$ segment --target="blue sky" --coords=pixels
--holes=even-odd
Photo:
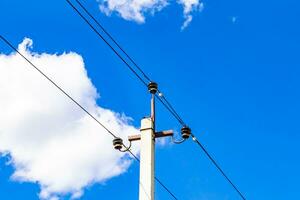
[[[127,21],[114,14],[107,16],[100,12],[96,1],[88,0],[85,4],[139,64],[150,77],[157,82],[164,93],[191,127],[194,133],[216,159],[228,175],[245,195],[247,199],[263,200],[300,199],[299,190],[300,167],[298,142],[300,138],[299,117],[300,109],[299,102],[300,98],[299,85],[300,62],[298,52],[300,51],[299,2],[295,0],[279,1],[247,1],[204,1],[204,8],[202,12],[194,13],[192,22],[184,31],[179,30],[183,22],[182,6],[172,3],[154,16],[147,16],[144,24]],[[0,8],[0,32],[16,46],[27,36],[34,41],[33,51],[51,53],[76,52],[83,57],[88,74],[101,96],[97,103],[102,106],[127,115],[134,119],[133,124],[138,128],[141,118],[148,114],[149,98],[147,91],[116,56],[88,27],[63,0],[31,1],[17,1],[1,0]],[[195,144],[191,140],[181,145],[170,145],[156,147],[156,175],[181,199],[198,200],[205,199],[214,200],[241,199]],[[87,187],[81,199],[138,199],[138,166],[135,162],[127,172],[100,184],[94,184]],[[3,156],[0,160],[0,199],[10,200],[29,199],[38,199],[39,184],[10,181],[10,177],[14,170],[13,166],[5,164],[9,158]],[[180,129],[180,127],[161,105],[157,105],[158,129]],[[160,186],[156,185],[156,199],[172,199]],[[4,43],[0,42],[0,53],[12,52]]]

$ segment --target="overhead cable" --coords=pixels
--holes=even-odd
[[[147,84],[145,80],[150,81],[152,80],[146,74],[126,52],[121,46],[112,36],[104,27],[87,9],[79,0],[75,0],[78,4],[86,13],[112,41],[125,55],[132,63],[143,76],[142,78],[138,73],[122,56],[100,33],[78,9],[74,6],[70,0],[66,0],[69,4],[76,12],[89,26],[111,49],[125,64],[143,84],[147,87]],[[182,126],[186,125],[178,113],[160,90],[156,96],[157,96],[159,100],[163,105],[171,114]],[[241,198],[245,200],[245,198],[224,172],[212,157],[200,142],[194,135],[192,135],[194,139],[192,140],[197,144],[198,144],[203,151],[225,178],[233,187],[238,193],[239,194]]]

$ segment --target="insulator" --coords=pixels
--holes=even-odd
[[[191,133],[191,129],[189,127],[185,126],[181,129],[182,138],[184,139],[188,139],[190,137]]]
[[[121,150],[123,146],[123,140],[120,138],[115,138],[113,141],[113,145],[116,150]]]
[[[157,92],[158,88],[158,87],[157,83],[153,82],[150,82],[148,85],[148,89],[150,93],[155,94]]]

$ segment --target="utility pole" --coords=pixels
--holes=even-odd
[[[151,95],[151,113],[150,117],[146,117],[141,120],[141,126],[139,135],[133,135],[128,137],[129,143],[130,141],[130,146],[124,150],[120,150],[125,147],[121,138],[117,138],[113,140],[114,148],[120,151],[124,152],[129,150],[131,146],[131,142],[139,140],[141,141],[140,154],[140,167],[139,190],[139,200],[154,200],[154,194],[155,188],[154,184],[155,170],[155,142],[156,138],[172,136],[173,138],[173,130],[171,130],[156,132],[155,125],[155,99],[158,88],[157,84],[154,82],[150,82],[148,85],[148,89]],[[172,141],[176,143],[180,143],[186,140],[189,136],[191,131],[188,127],[183,127],[181,130],[183,140],[179,142]]]
[[[141,124],[140,135],[129,136],[128,140],[130,141],[141,140],[140,146],[141,144],[140,151],[140,173],[139,194],[139,200],[154,200],[154,194],[155,188],[154,190],[155,155],[155,139],[159,137],[173,136],[173,131],[168,131],[156,132],[155,127],[155,95],[158,88],[156,83],[152,82],[148,84],[148,89],[151,94],[151,117],[146,117],[141,120]]]

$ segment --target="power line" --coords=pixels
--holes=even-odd
[[[216,167],[226,179],[231,185],[235,190],[241,197],[243,200],[247,200],[246,199],[242,193],[240,191],[233,183],[221,168],[218,164],[212,157],[205,148],[199,141],[195,136],[194,134],[191,134],[193,141],[195,141],[195,143],[199,145],[199,146],[209,158]]]
[[[151,80],[144,72],[136,63],[126,52],[121,46],[112,36],[98,21],[83,5],[79,0],[75,0],[78,4],[88,15],[88,16],[92,18],[93,20],[102,30],[113,42],[126,56],[135,66],[140,72],[144,77],[146,79],[150,82]]]
[[[80,12],[69,0],[66,0],[73,9],[89,26],[104,42],[108,45],[111,49],[125,64],[135,75],[146,87],[147,85],[147,84],[143,79],[129,64],[113,47],[94,27]]]
[[[147,88],[147,84],[148,85],[143,79],[129,64],[109,43],[94,27],[80,12],[69,0],[66,0],[68,3],[73,9],[89,26],[112,50],[125,64],[135,75]],[[155,176],[155,180],[172,196],[175,199],[177,199],[175,195],[156,177]],[[132,58],[129,57],[129,56],[121,47],[112,37],[110,34],[108,34],[109,36],[113,41],[125,54],[133,63],[135,63]],[[138,67],[139,66],[135,64],[140,71],[144,76],[146,79],[150,81],[150,80],[142,70],[142,69]],[[99,24],[101,23],[96,23],[101,27],[102,27],[105,33],[109,33]],[[166,106],[160,98],[158,98],[162,103]],[[168,107],[166,108],[171,110],[168,111],[172,112],[173,111],[169,108]],[[83,7],[83,6],[80,2],[79,5]],[[87,11],[88,10],[84,8],[84,10],[85,10]],[[91,15],[90,12],[89,15]],[[180,118],[177,119],[180,120]],[[134,156],[135,158],[137,157],[135,156]]]
[[[77,101],[65,91],[64,90],[64,89],[57,84],[49,77],[35,65],[26,57],[17,49],[5,38],[1,35],[0,34],[0,38],[10,47],[15,51],[24,59],[36,70],[53,85],[58,89],[74,103],[87,114],[94,120],[112,136],[112,137],[117,138],[117,136],[111,131],[102,123],[92,114]],[[174,194],[160,181],[158,177],[155,177],[155,179],[171,196],[176,200],[178,200]],[[136,155],[129,149],[123,144],[122,144],[134,158],[139,164],[140,161]]]
[[[89,26],[112,50],[125,64],[135,75],[147,88],[147,84],[148,85],[142,78],[129,64],[109,43],[93,26],[80,12],[69,0],[66,0],[68,3],[76,12]],[[174,199],[177,199],[175,195],[156,177],[155,176],[155,180],[171,195]],[[128,55],[114,39],[112,39],[117,46],[128,56],[131,61],[133,61]],[[141,68],[138,67],[138,68],[144,75],[147,80],[150,80],[141,69]],[[107,33],[108,33],[104,28],[103,30]],[[112,38],[112,37],[109,33],[109,37]],[[97,23],[102,27],[104,27],[100,25],[100,23]],[[80,5],[83,7],[83,6],[81,3]],[[135,155],[134,157],[136,158]],[[79,2],[78,0],[77,2]],[[86,8],[85,10],[87,10]]]
[[[177,120],[182,126],[183,126],[187,125],[185,123],[174,108],[171,104],[162,93],[158,90],[159,94],[158,95],[160,98],[159,99],[161,102]]]
[[[169,188],[168,190],[168,187],[163,183],[161,183],[163,182],[159,180],[161,179],[158,179],[155,175],[154,179],[168,192],[175,200],[179,200],[178,199],[172,192],[172,190],[171,192]],[[139,158],[130,151],[128,152],[139,162],[140,162]]]
[[[79,0],[75,0],[78,4],[87,14],[101,29],[112,41],[125,55],[133,64],[144,77],[146,80],[150,82],[151,80],[142,69],[129,55],[122,47],[112,36],[101,24],[86,8]],[[117,55],[126,65],[143,83],[146,87],[145,81],[142,80],[141,76],[138,75],[133,69],[121,56],[108,42],[92,25],[80,12],[69,0],[66,0],[69,4],[82,18],[96,33]],[[166,98],[163,96],[156,95],[160,101],[179,122],[182,126],[186,124],[184,122],[176,111]],[[163,94],[159,91],[158,89],[158,94]]]
[[[80,6],[93,20],[102,30],[113,42],[126,56],[135,66],[143,75],[145,79],[149,81],[151,80],[145,73],[136,63],[125,51],[108,32],[101,24],[83,5],[79,0],[75,0]],[[92,29],[113,51],[126,65],[137,77],[137,78],[141,80],[145,86],[147,86],[146,82],[138,74],[125,60],[109,43],[96,29],[80,12],[69,0],[66,0],[71,6],[80,16]],[[193,140],[200,146],[200,147],[215,166],[238,193],[239,194],[241,198],[245,200],[245,198],[242,194],[228,177],[204,147],[197,139],[192,133]],[[180,124],[184,126],[185,124],[184,122],[178,113],[171,104],[166,98],[165,96],[159,94],[163,94],[159,91],[158,95],[157,96],[159,100],[164,106],[176,119]]]
[[[147,83],[146,82],[129,64],[113,47],[100,33],[87,19],[87,18],[83,16],[81,12],[68,0],[66,0],[67,2],[73,9],[89,26],[111,49],[124,63],[145,86],[147,87]],[[91,13],[87,10],[79,0],[75,0],[80,6],[93,20],[103,31],[113,42],[125,55],[135,66],[142,74],[147,81],[151,81],[151,80],[145,73],[136,63],[125,51],[121,46],[108,32],[95,17],[93,17]],[[157,96],[159,100],[172,115],[178,120],[181,125],[185,125],[184,121],[181,118],[176,111],[165,97],[162,97],[158,95],[155,96]],[[162,94],[159,90],[157,91],[161,94]]]
[[[9,46],[15,51],[22,57],[35,69],[43,76],[66,96],[81,109],[87,114],[94,120],[103,128],[113,137],[116,138],[118,137],[113,133],[106,127],[92,114],[72,97],[66,92],[50,78],[36,66],[26,57],[17,49],[5,38],[1,35],[0,34],[0,38]]]
[[[180,124],[184,126],[185,124],[181,119],[178,115],[177,117],[177,114],[171,109],[173,108],[171,108],[167,105],[167,101],[166,103],[162,98],[158,97],[160,96],[156,94],[156,95],[158,98],[158,99],[163,105],[175,118]]]

